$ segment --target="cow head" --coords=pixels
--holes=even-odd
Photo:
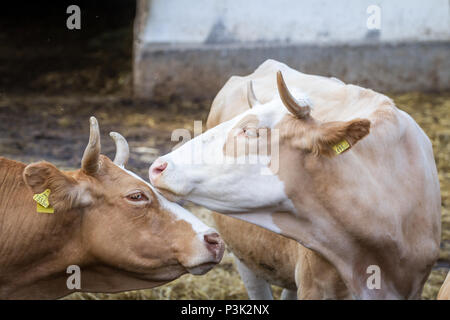
[[[320,122],[311,116],[312,104],[306,96],[296,92],[296,99],[288,89],[280,71],[276,74],[279,97],[266,103],[261,103],[257,100],[250,81],[247,90],[250,109],[230,120],[222,123],[191,140],[172,152],[156,160],[150,168],[149,174],[152,184],[169,197],[181,197],[222,213],[269,211],[291,211],[292,205],[284,187],[284,179],[280,179],[280,175],[289,176],[289,172],[303,172],[310,163],[318,164],[323,159],[330,159],[337,155],[336,150],[346,152],[360,140],[369,133],[370,121],[363,119],[356,119],[349,121]]]
[[[115,141],[117,150],[114,162],[100,153],[100,135],[97,121],[93,116],[90,120],[90,138],[82,159],[82,169],[72,172],[62,172],[50,163],[42,162],[31,164],[26,167],[23,174],[24,180],[33,193],[40,193],[47,189],[51,190],[49,201],[55,211],[52,219],[66,219],[64,223],[73,226],[66,232],[72,232],[76,249],[72,250],[71,263],[80,265],[84,275],[82,289],[102,292],[127,290],[143,287],[152,287],[151,283],[160,283],[172,280],[187,272],[198,274],[205,273],[221,260],[224,249],[223,243],[216,232],[180,206],[165,199],[149,184],[124,167],[128,159],[129,153],[128,145],[125,139],[117,133],[110,134]]]

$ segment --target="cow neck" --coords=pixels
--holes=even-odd
[[[398,239],[388,237],[393,233],[390,229],[393,225],[386,225],[387,230],[382,230],[387,237],[381,238],[386,240],[380,248],[380,235],[370,234],[369,227],[380,224],[376,215],[370,215],[371,209],[360,198],[350,196],[357,193],[358,186],[346,184],[347,196],[340,198],[339,194],[334,193],[338,189],[339,183],[343,178],[338,166],[329,158],[315,157],[281,144],[280,149],[280,169],[278,176],[284,184],[287,196],[292,202],[295,209],[294,213],[280,212],[272,214],[272,221],[280,229],[280,233],[296,240],[305,246],[318,252],[335,266],[350,289],[355,298],[410,298],[417,295],[416,289],[408,287],[412,282],[408,277],[408,273],[398,267],[399,263],[398,259],[404,254],[398,246]],[[366,268],[370,265],[378,265],[383,272],[381,279],[381,287],[387,290],[368,290],[366,281],[369,275]],[[356,222],[362,215],[369,228]],[[351,157],[346,157],[346,161],[357,161]],[[299,166],[304,169],[298,171]]]
[[[36,208],[36,203],[33,199],[33,194],[25,184],[22,177],[26,165],[12,160],[0,159],[0,192],[2,199],[0,206],[0,297],[10,294],[9,290],[13,291],[20,290],[21,286],[25,288],[38,279],[48,279],[52,281],[53,276],[58,273],[64,273],[68,265],[80,263],[81,247],[81,241],[77,241],[73,226],[79,225],[81,216],[79,212],[71,211],[60,213],[37,213]]]

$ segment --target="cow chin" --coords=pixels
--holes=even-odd
[[[203,241],[196,243],[193,249],[197,253],[185,260],[183,264],[188,272],[194,275],[200,275],[204,274],[210,270],[221,261],[225,250],[225,244],[221,238],[215,233],[218,236],[213,239],[209,239],[207,243]]]
[[[224,245],[222,242],[222,247],[219,252],[214,254],[208,253],[203,254],[195,259],[196,261],[183,266],[188,273],[195,275],[203,275],[209,271],[215,266],[220,263],[224,253]]]
[[[215,262],[208,262],[210,263],[205,263],[194,267],[188,268],[187,267],[187,271],[191,274],[196,275],[202,275],[206,273],[212,269],[213,267],[217,265],[217,263]]]

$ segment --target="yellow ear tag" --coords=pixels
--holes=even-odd
[[[34,194],[33,198],[37,203],[37,212],[48,213],[54,213],[54,208],[51,207],[48,198],[50,194],[51,190],[50,189],[46,189],[45,191],[39,194]]]
[[[350,147],[349,143],[345,140],[342,140],[342,141],[338,143],[332,147],[336,154],[339,154],[343,152],[349,148],[351,148]]]

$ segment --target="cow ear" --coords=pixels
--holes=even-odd
[[[316,128],[317,132],[314,133],[314,137],[311,142],[312,146],[311,147],[313,153],[317,155],[335,156],[347,151],[360,140],[370,133],[370,121],[366,119],[355,119],[350,121],[344,122],[336,121],[338,122],[329,122],[321,124]]]
[[[90,205],[91,197],[88,190],[80,185],[74,178],[63,173],[50,163],[43,161],[28,165],[24,170],[23,175],[24,182],[31,190],[35,194],[41,193],[50,188],[49,203],[57,211],[61,212],[69,210],[73,208]]]

